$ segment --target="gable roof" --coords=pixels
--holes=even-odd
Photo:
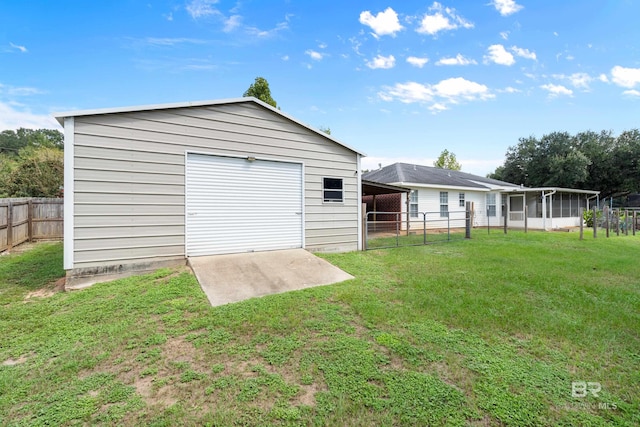
[[[110,108],[61,112],[53,114],[57,121],[64,127],[64,118],[96,115],[115,114],[120,113],[170,109],[195,107],[212,106],[237,103],[254,103],[275,113],[331,141],[348,149],[359,155],[366,156],[364,153],[340,141],[326,133],[310,126],[258,99],[253,97],[244,97],[240,98],[235,98],[174,103],[144,105],[136,106]]]
[[[400,185],[415,184],[421,184],[433,186],[462,187],[475,188],[482,190],[493,189],[497,187],[504,188],[520,188],[517,185],[510,183],[467,173],[463,172],[421,165],[417,165],[404,163],[395,163],[377,170],[368,172],[363,175],[363,179],[388,184],[396,184]]]

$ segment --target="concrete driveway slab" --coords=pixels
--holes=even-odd
[[[342,282],[354,277],[322,259],[303,249],[286,250],[196,257],[189,257],[189,263],[212,306],[216,306],[245,300],[250,298]]]

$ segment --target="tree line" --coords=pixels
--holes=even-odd
[[[62,193],[64,170],[63,152],[64,138],[61,132],[51,129],[40,129],[36,130],[22,128],[15,130],[5,130],[0,133],[0,198],[13,197],[59,197]]]
[[[640,191],[640,130],[632,129],[615,136],[611,131],[585,131],[572,135],[567,132],[554,132],[538,138],[532,136],[519,139],[519,143],[507,150],[504,164],[491,173],[488,177],[529,187],[541,187],[548,186],[595,190],[599,190],[602,198],[622,196]]]

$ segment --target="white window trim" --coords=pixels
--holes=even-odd
[[[440,217],[445,218],[448,216],[449,208],[449,193],[450,192],[446,191],[445,192],[441,191],[439,194]],[[443,194],[447,195],[446,196],[446,203],[443,203]],[[443,210],[443,207],[445,207],[445,210]]]
[[[322,196],[323,204],[344,204],[345,199],[344,178],[339,177],[323,176],[321,186],[322,184]],[[325,191],[339,191],[334,189],[325,189],[325,179],[331,179],[340,180],[342,184],[342,188],[339,190],[342,194],[341,200],[327,200],[325,197]]]

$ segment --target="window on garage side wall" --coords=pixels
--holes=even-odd
[[[323,180],[323,201],[326,203],[340,203],[344,202],[343,179],[341,178],[336,178],[325,177]]]

